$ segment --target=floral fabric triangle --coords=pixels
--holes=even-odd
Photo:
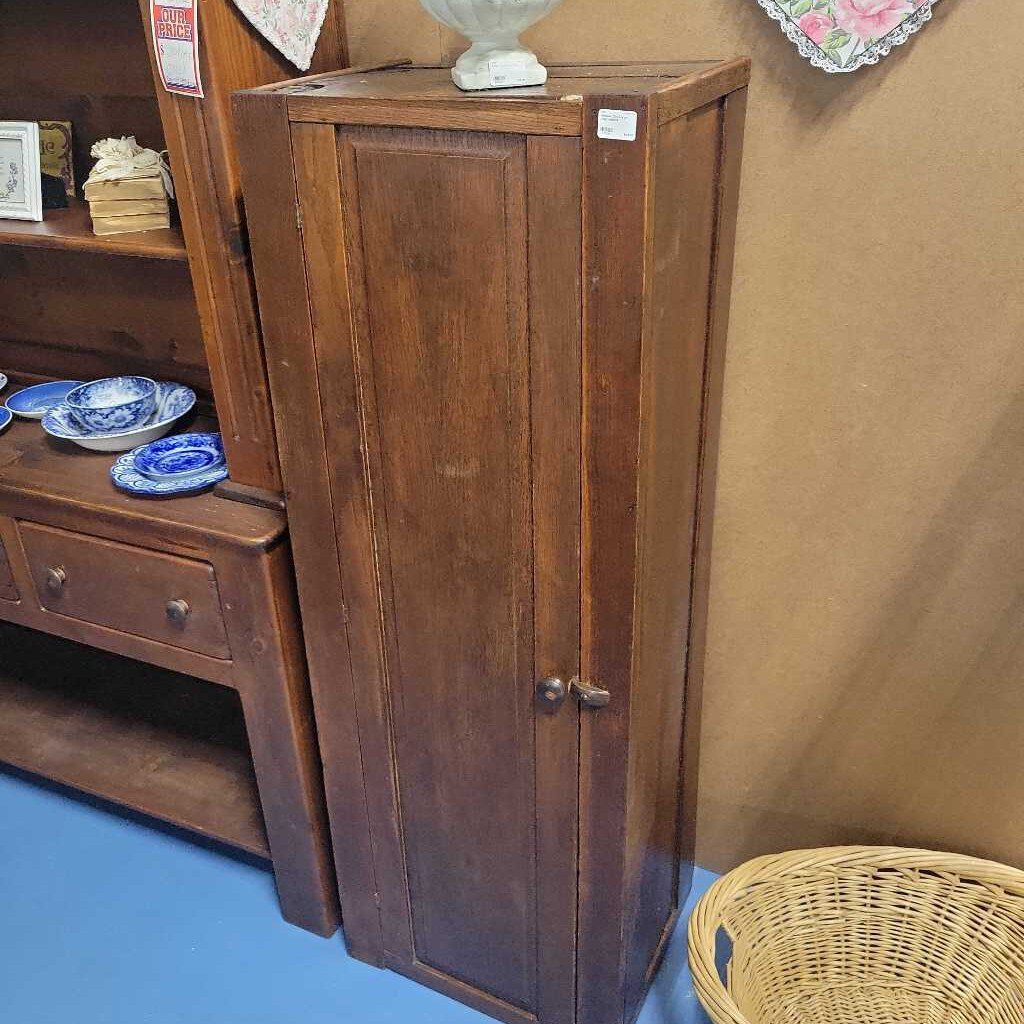
[[[831,73],[851,72],[866,64],[875,64],[894,47],[903,43],[929,20],[936,0],[758,0],[763,9],[776,21],[801,54],[815,66]]]
[[[234,0],[237,7],[257,30],[290,61],[300,70],[305,71],[309,68],[326,14],[329,0]]]

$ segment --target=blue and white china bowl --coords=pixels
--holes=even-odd
[[[79,386],[82,382],[78,381],[54,381],[31,386],[16,393],[7,400],[6,408],[17,416],[30,419],[41,419],[47,411],[62,402],[70,391]]]
[[[82,426],[93,433],[106,433],[129,430],[142,426],[154,413],[157,396],[156,382],[146,377],[134,376],[121,376],[98,380],[83,384],[69,392],[65,400],[75,417]]]
[[[156,410],[147,422],[141,426],[130,430],[101,433],[86,430],[75,419],[69,406],[65,402],[49,410],[43,417],[41,425],[46,433],[58,439],[73,442],[89,450],[103,452],[125,452],[158,439],[167,434],[178,420],[192,409],[196,400],[195,393],[187,386],[166,382],[158,382],[156,386],[157,395]]]
[[[137,460],[140,449],[122,455],[116,460],[110,471],[111,479],[117,487],[131,494],[142,497],[170,497],[196,493],[212,486],[227,478],[228,472],[226,464],[222,463],[218,466],[167,479],[154,479],[143,474],[138,467]]]
[[[13,418],[13,414],[6,408],[0,408],[0,432],[2,432],[11,422]]]
[[[182,480],[218,469],[224,465],[225,457],[220,433],[187,433],[167,437],[136,449],[132,453],[136,470],[153,480]]]
[[[8,382],[8,377],[4,374],[0,372],[0,390],[3,390],[6,386]]]

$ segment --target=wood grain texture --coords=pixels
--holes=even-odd
[[[751,63],[749,58],[744,57],[721,62],[681,81],[674,81],[658,91],[655,101],[658,124],[664,124],[719,99],[722,95],[746,88],[750,78]]]
[[[357,334],[359,366],[372,374],[373,395],[364,408],[381,596],[373,621],[382,620],[416,960],[522,1007],[534,1006],[533,740],[529,714],[533,687],[528,463],[527,400],[525,153],[522,144],[504,136],[380,133],[344,133],[356,151],[350,210],[358,220],[366,317]],[[506,234],[494,236],[486,212],[502,211]],[[486,350],[473,343],[482,337],[495,339]]]
[[[291,136],[283,98],[267,92],[237,95],[234,105],[257,281],[260,286],[260,309],[276,416],[276,430],[288,508],[307,655],[324,764],[324,779],[332,828],[343,830],[344,841],[333,844],[348,952],[373,964],[382,962],[383,944],[358,725],[356,695],[345,632],[344,594],[335,535],[333,506],[301,234],[299,229]],[[334,160],[333,129],[322,129],[330,138],[329,152]]]
[[[682,719],[701,429],[716,411],[704,406],[705,355],[716,239],[720,129],[717,103],[658,122],[657,101],[670,76],[647,67],[613,80],[593,68],[556,84],[582,82],[583,138],[533,135],[501,96],[490,105],[493,131],[407,127],[402,119],[424,106],[486,103],[476,97],[453,98],[435,70],[403,69],[316,80],[299,95],[265,90],[238,99],[251,152],[290,153],[296,180],[254,181],[248,201],[267,309],[280,327],[268,336],[279,429],[324,447],[285,458],[285,476],[313,467],[302,493],[289,493],[300,586],[318,602],[309,610],[347,637],[349,661],[312,674],[335,836],[366,809],[371,866],[356,863],[355,889],[374,879],[381,920],[363,949],[379,934],[382,964],[506,1021],[624,1023],[638,1008],[676,914]],[[570,679],[578,669],[585,682],[609,688],[612,705],[601,710],[543,702],[535,687],[545,674]],[[345,764],[351,702],[355,705],[365,790],[331,789],[330,776]],[[596,139],[597,111],[604,106],[638,111],[636,142]],[[348,102],[378,104],[377,125],[338,124]],[[331,513],[335,549],[324,566],[325,508]],[[707,64],[686,70],[700,88]],[[293,188],[300,206],[296,224],[289,214]]]
[[[534,548],[534,679],[555,676],[567,682],[579,672],[580,600],[580,455],[582,304],[581,146],[578,139],[528,138],[528,231],[533,544]],[[537,932],[539,936],[537,1018],[548,1024],[571,1024],[575,1017],[578,812],[579,711],[572,702],[553,712],[542,708],[535,716],[537,792],[537,860],[543,867],[536,878]]]
[[[282,912],[286,919],[320,935],[331,936],[339,926],[339,909],[328,833],[322,776],[294,587],[294,574],[289,546],[283,542],[259,559],[238,550],[221,552],[218,560],[226,623],[255,771]]]
[[[0,623],[0,643],[5,654],[0,677],[0,757],[4,762],[265,857],[269,853],[238,699],[228,690],[8,624]],[[41,659],[51,668],[46,674],[37,671]]]
[[[699,788],[700,746],[714,517],[726,352],[734,261],[747,96],[745,87],[727,96],[722,100],[721,137],[717,183],[715,232],[702,405],[702,434],[694,542],[691,607],[687,651],[687,685],[682,769],[683,789],[679,837],[683,887],[688,887],[696,854],[697,808]]]
[[[249,90],[255,92],[274,92],[292,94],[317,91],[322,84],[341,76],[362,75],[369,72],[407,66],[411,63],[405,57],[349,66],[339,69],[319,72],[288,79],[287,81],[271,83]]]
[[[403,860],[389,708],[386,695],[384,652],[380,637],[377,556],[373,546],[373,511],[365,481],[365,451],[360,380],[353,334],[358,314],[350,288],[361,289],[361,263],[357,255],[350,257],[346,242],[359,225],[343,212],[342,165],[354,176],[352,147],[339,148],[335,126],[293,125],[292,132],[297,190],[299,199],[317,375],[320,388],[323,437],[330,453],[327,483],[334,501],[333,518],[337,541],[343,602],[339,609],[348,643],[348,664],[353,682],[360,681],[353,694],[361,758],[385,766],[381,773],[369,773],[365,780],[365,799],[372,837],[374,890],[360,892],[361,899],[373,900],[378,915],[366,936],[358,921],[346,921],[346,937],[359,947],[375,939],[384,951],[411,960],[414,956],[405,867]],[[329,774],[345,769],[344,753],[335,747],[336,724],[345,713],[342,691],[324,689],[318,704],[318,717]],[[352,812],[338,801],[334,821],[346,821]],[[348,885],[354,890],[360,878],[348,877]],[[334,794],[343,800],[349,795],[339,788]]]
[[[177,201],[188,246],[189,258],[229,465],[233,479],[242,484],[270,490],[280,490],[273,421],[241,195],[241,180],[230,114],[230,98],[233,91],[285,78],[293,67],[242,17],[230,0],[205,0],[200,9],[203,78],[206,95],[202,100],[168,94],[162,88],[154,65],[153,78],[177,180]],[[340,1],[330,5],[312,62],[315,70],[341,67],[346,57]],[[148,23],[149,0],[138,0],[143,21]],[[152,63],[152,39],[146,39]]]
[[[448,129],[511,131],[527,134],[579,136],[582,131],[584,97],[605,94],[640,96],[664,90],[659,109],[668,120],[745,83],[749,77],[749,61],[739,60],[731,62],[691,62],[638,65],[613,64],[550,68],[549,81],[542,86],[463,94],[453,85],[448,68],[399,67],[378,73],[338,77],[320,76],[308,85],[280,86],[281,91],[293,93],[288,105],[291,120],[426,127]]]
[[[17,601],[19,597],[19,592],[12,573],[6,550],[0,537],[0,599],[8,601]]]
[[[88,203],[72,200],[66,209],[47,210],[43,222],[0,220],[0,245],[104,253],[183,262],[187,260],[185,243],[178,227],[140,232],[130,232],[101,236],[94,235]]]
[[[52,614],[83,620],[130,634],[139,634],[166,644],[227,660],[230,656],[215,573],[209,564],[34,524],[22,523],[18,530],[40,605]],[[170,620],[166,608],[171,600],[185,601],[190,611],[184,624]],[[52,587],[49,574],[56,569],[66,578],[57,590]]]
[[[552,104],[534,109],[515,101],[502,104],[493,102],[468,109],[456,101],[396,105],[386,100],[366,99],[331,100],[300,95],[289,100],[289,116],[296,122],[330,123],[335,122],[356,125],[388,124],[393,126],[484,131],[510,130],[526,134],[549,135],[580,135],[580,110],[573,104]]]
[[[74,163],[78,195],[94,161],[89,152],[95,140],[134,134],[141,145],[159,150],[164,148],[164,134],[146,58],[146,33],[135,0],[101,0],[84,9],[72,0],[49,0],[24,11],[6,2],[1,14],[4,29],[0,33],[0,66],[5,70],[0,88],[5,119],[72,121]]]
[[[682,783],[680,772],[698,470],[716,213],[721,110],[715,102],[661,124],[652,136],[650,274],[645,296],[637,522],[637,567],[630,717],[624,896],[626,908],[625,1012],[628,1019],[638,1012],[661,953],[661,944],[679,904],[677,843]]]
[[[22,600],[5,604],[0,611],[0,617],[4,620],[84,645],[227,686],[236,686],[236,675],[231,661],[160,641],[142,634],[131,620],[127,621],[128,631],[85,619],[53,613],[44,606],[37,595],[37,579],[30,568],[29,559],[23,547],[21,528],[34,525],[0,515],[0,534],[8,550],[11,571]],[[0,508],[16,514],[28,512],[51,527],[56,523],[63,528],[81,526],[81,514],[64,519],[50,514],[54,507],[37,504],[24,507],[0,497]],[[210,557],[209,553],[192,550],[188,555],[189,559]],[[135,535],[132,541],[146,543],[146,538]],[[127,545],[119,545],[127,552],[133,549]]]
[[[210,394],[210,380],[187,266],[182,263],[101,255],[91,252],[60,252],[4,246],[0,248],[0,357],[8,374],[30,374],[53,379],[93,379],[128,372],[185,383],[207,398]]]
[[[628,787],[626,757],[630,743],[630,715],[633,656],[641,385],[641,361],[645,287],[650,270],[648,248],[650,129],[646,98],[590,97],[585,125],[583,192],[584,287],[583,296],[582,584],[581,675],[589,683],[611,691],[611,704],[600,711],[583,710],[581,722],[580,791],[580,880],[578,1018],[596,1024],[618,1024],[623,1014],[624,940],[628,910],[623,889],[627,843]],[[630,143],[596,139],[597,110],[609,106],[638,113],[637,141]]]
[[[0,57],[7,75],[0,87],[8,117],[73,118],[78,182],[88,173],[87,149],[98,137],[135,133],[140,143],[161,150],[168,143],[185,230],[94,238],[84,205],[50,213],[40,225],[0,226],[0,360],[18,383],[56,377],[91,378],[130,371],[189,383],[206,399],[215,391],[232,475],[250,497],[256,487],[277,487],[276,454],[228,109],[231,90],[284,76],[287,65],[227,0],[205,0],[200,6],[205,100],[170,98],[147,67],[149,4],[132,0],[100,0],[83,10],[60,0],[4,20]],[[145,503],[114,490],[108,475],[110,458],[51,441],[34,425],[18,423],[0,441],[0,533],[10,555],[0,597],[16,586],[22,600],[3,600],[1,617],[54,635],[37,634],[40,666],[57,635],[237,689],[244,697],[284,915],[320,935],[334,931],[337,919],[301,641],[281,513],[206,496]],[[137,722],[146,699],[98,714],[66,694],[53,698],[20,682],[10,714],[18,729],[0,738],[0,757],[181,824],[218,834],[210,822],[220,801],[225,839],[265,854],[268,840],[244,829],[243,815],[259,823],[248,750],[235,751],[223,762],[203,737],[164,735]],[[340,64],[345,44],[337,2],[325,21],[315,66]],[[44,743],[48,729],[60,734],[58,764],[18,753]],[[191,606],[184,623],[172,624],[165,605],[176,598]],[[61,566],[68,579],[58,594],[45,586],[49,566]],[[114,771],[122,732],[128,765],[124,781]],[[194,416],[180,426],[217,426]],[[170,771],[148,771],[146,756]]]
[[[36,422],[16,419],[0,438],[0,503],[27,520],[41,517],[54,525],[73,530],[80,528],[84,517],[88,519],[90,534],[128,543],[159,539],[159,549],[189,557],[220,543],[263,549],[272,546],[286,533],[286,518],[279,512],[218,499],[211,494],[144,502],[112,487],[109,476],[110,454],[89,452],[69,443],[55,441],[43,433]],[[214,426],[201,418],[195,425],[200,430]]]
[[[113,488],[108,478],[110,457],[50,441],[33,422],[17,421],[0,437],[0,536],[21,601],[1,603],[0,618],[52,634],[38,634],[36,664],[46,666],[48,645],[59,647],[56,635],[137,660],[113,659],[126,679],[147,675],[144,662],[239,690],[243,697],[262,791],[256,801],[248,752],[233,754],[225,763],[187,732],[180,743],[135,723],[133,704],[98,715],[68,698],[35,700],[31,689],[17,695],[19,737],[0,735],[0,759],[250,849],[268,850],[259,811],[262,800],[285,917],[309,930],[328,935],[338,924],[334,883],[328,867],[320,776],[303,693],[307,684],[291,581],[285,569],[285,521],[282,513],[205,495],[157,502],[141,502]],[[66,734],[58,764],[34,760],[25,750],[41,741],[39,732],[24,733],[30,715],[44,733],[51,718],[79,721],[83,743],[76,746]],[[129,750],[141,765],[169,763],[169,777],[140,770],[121,783],[113,769],[120,729]],[[259,841],[235,825],[234,805],[224,805],[222,827],[213,811],[223,789],[226,802],[252,796],[246,815],[259,822]],[[190,760],[199,762],[191,805],[182,793],[168,790]],[[166,619],[165,601],[184,597],[193,608],[183,630]],[[45,589],[45,570],[52,564],[63,565],[69,581],[61,597]]]
[[[556,214],[578,220],[579,145],[571,140],[536,140],[527,148],[503,137],[349,128],[340,133],[337,154],[331,128],[297,123],[293,143],[320,398],[344,582],[344,611],[355,678],[363,758],[393,769],[368,774],[367,787],[388,964],[514,1020],[541,1005],[552,1020],[572,1019],[575,882],[575,792],[563,779],[575,766],[575,711],[556,717],[537,709],[532,690],[541,663],[569,678],[578,663],[578,525],[579,305],[563,301],[579,288],[579,232],[565,232]],[[471,235],[460,263],[435,246],[446,233],[482,224],[482,213],[496,203],[505,210],[511,241],[494,248],[485,235]],[[326,764],[334,760],[325,690],[315,688]],[[527,215],[536,231],[537,268],[527,280]],[[534,409],[526,403],[527,358],[540,381]],[[454,283],[479,277],[482,265],[492,268],[483,293]],[[524,206],[527,167],[538,175],[530,214]],[[439,294],[442,274],[449,301],[430,307],[426,297]],[[496,334],[505,342],[481,351],[475,339]],[[547,487],[566,488],[565,501],[545,501]],[[468,847],[462,839],[467,815],[478,824]],[[494,700],[492,690],[515,685],[506,702]],[[432,778],[450,779],[439,804]],[[430,517],[414,512],[425,503],[435,510]],[[353,349],[336,343],[355,334]]]

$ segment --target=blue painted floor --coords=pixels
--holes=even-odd
[[[264,868],[194,844],[172,830],[161,830],[0,769],[0,1020],[5,1024],[433,1024],[483,1024],[490,1019],[404,979],[346,958],[340,936],[325,941],[285,924],[279,917],[271,876]],[[640,1018],[641,1024],[707,1024],[691,990],[685,963],[685,931],[680,925]],[[699,870],[694,891],[702,891],[715,876]]]

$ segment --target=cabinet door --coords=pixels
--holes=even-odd
[[[292,136],[325,439],[327,446],[386,964],[505,1019],[567,1023],[574,1017],[578,744],[578,710],[538,697],[538,681],[553,674],[567,682],[579,667],[580,141],[470,132],[294,125]],[[335,843],[346,841],[335,812]]]

